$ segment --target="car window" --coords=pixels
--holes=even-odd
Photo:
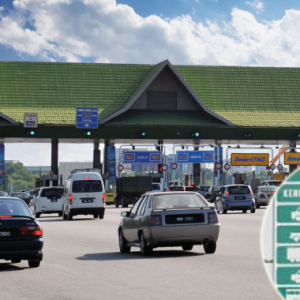
[[[100,180],[81,180],[79,181],[74,181],[73,183],[73,187],[72,192],[74,193],[93,192],[102,192],[103,190],[102,185]]]
[[[200,189],[198,187],[194,186],[186,186],[185,189],[187,191],[194,191],[196,192]]]
[[[219,191],[220,194],[224,194],[225,192],[225,187],[222,187]]]
[[[254,193],[257,193],[258,192],[258,188],[255,188]]]
[[[280,186],[281,185],[281,181],[269,181],[269,185],[276,186]]]
[[[233,186],[228,188],[229,194],[250,194],[250,190],[248,186]]]
[[[0,196],[8,196],[8,193],[4,191],[0,191]]]
[[[41,197],[54,198],[52,197],[60,198],[62,195],[64,191],[64,189],[62,188],[60,189],[43,189],[41,193]]]
[[[211,186],[201,186],[200,189],[202,191],[208,191],[210,187]]]
[[[156,183],[152,183],[152,190],[160,190],[160,184]]]
[[[137,212],[136,215],[144,215],[145,211],[145,209],[147,202],[149,198],[150,197],[147,196],[143,197],[141,204],[140,204]]]
[[[181,193],[179,194],[165,193],[167,194],[163,194],[154,196],[154,209],[162,209],[183,208],[187,208],[185,207],[196,208],[206,207],[208,206],[204,200],[199,196],[197,194],[193,194],[189,193],[185,194]]]
[[[169,187],[169,191],[184,191],[184,188],[181,186],[172,186],[174,187]]]
[[[28,216],[32,217],[32,215],[28,207],[25,203],[24,201],[9,199],[5,199],[7,200],[0,200],[0,215],[21,216]]]
[[[278,188],[275,186],[265,186],[267,187],[262,187],[261,190],[261,192],[265,192],[263,193],[268,192],[273,192],[277,191]]]
[[[140,204],[145,197],[146,196],[142,196],[134,205],[130,211],[130,216],[132,216],[136,215],[138,209]]]

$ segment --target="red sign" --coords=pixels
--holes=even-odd
[[[215,168],[218,170],[221,169],[222,166],[220,162],[216,162],[215,164]]]
[[[122,172],[124,170],[124,166],[122,165],[118,165],[118,167],[117,167],[119,172]]]
[[[278,164],[277,167],[277,168],[279,171],[283,170],[283,165],[282,164]]]
[[[229,170],[231,167],[232,166],[228,163],[227,162],[224,166],[225,171],[226,170]]]
[[[164,165],[166,164],[162,165],[162,169],[163,171],[167,171],[168,169],[168,165]]]
[[[174,170],[177,169],[177,162],[176,164],[175,162],[171,164],[171,168]]]
[[[276,165],[272,163],[271,165],[270,163],[270,168],[271,170],[275,170],[276,169]]]

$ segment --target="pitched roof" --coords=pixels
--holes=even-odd
[[[75,124],[76,112],[76,107],[98,107],[100,121],[127,107],[145,87],[148,82],[159,70],[164,62],[156,65],[64,63],[18,62],[0,62],[0,113],[3,120],[23,122],[24,113],[38,113],[39,124]],[[299,106],[300,88],[300,68],[229,67],[213,66],[174,66],[170,65],[191,90],[208,111],[212,111],[215,116],[240,126],[300,127],[300,110]]]

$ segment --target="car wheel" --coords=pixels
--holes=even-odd
[[[63,220],[67,220],[67,215],[65,210],[63,207]]]
[[[67,216],[67,220],[72,220],[73,216],[71,212],[69,211],[68,210]]]
[[[260,205],[256,202],[258,201],[255,201],[255,205],[258,210],[260,207]]]
[[[182,249],[185,251],[188,251],[193,249],[193,245],[185,245],[183,247],[182,245]]]
[[[103,219],[104,217],[104,213],[100,213],[99,215],[99,219]]]
[[[30,268],[36,268],[40,266],[40,261],[38,260],[29,260],[28,263]]]
[[[227,214],[227,210],[225,209],[223,204],[221,204],[221,210],[223,214]]]
[[[59,212],[58,215],[60,217],[62,217],[63,213],[64,212]]]
[[[21,261],[21,259],[13,259],[10,261],[14,264],[15,263],[20,263]]]
[[[255,208],[252,208],[251,211],[251,213],[255,213],[256,209],[255,211]]]
[[[141,233],[140,236],[140,246],[141,254],[144,256],[150,255],[152,252],[153,248],[148,246],[147,247],[147,243],[143,233]]]
[[[94,218],[98,218],[98,214],[94,214],[94,216],[93,214]]]
[[[34,216],[35,218],[39,218],[40,217],[40,213],[37,213],[36,211],[36,207],[34,207]]]
[[[247,209],[245,209],[241,212],[246,213],[247,213]]]
[[[131,249],[131,247],[127,246],[127,241],[125,239],[121,230],[119,230],[119,244],[120,252],[123,253],[129,253]]]
[[[215,253],[216,249],[216,243],[214,241],[210,241],[210,242],[204,244],[204,247],[205,253],[210,254],[211,254]]]

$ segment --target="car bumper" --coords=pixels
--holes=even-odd
[[[41,260],[43,259],[43,255],[42,251],[43,245],[43,239],[41,238],[42,239],[38,239],[30,241],[0,241],[0,259],[10,260],[15,259],[20,259],[29,260],[27,259]]]
[[[248,202],[250,201],[244,202],[239,201],[237,202],[225,202],[224,205],[225,209],[228,210],[245,210],[245,209],[249,210],[253,208],[255,208],[255,206],[254,202]]]
[[[258,199],[256,200],[258,205],[268,205],[270,201],[270,199],[260,200],[262,199]]]
[[[144,231],[145,237],[149,245],[153,247],[174,246],[181,246],[187,244],[202,244],[208,241],[212,241],[216,242],[218,238],[220,228],[220,224],[201,225],[175,226],[155,226],[148,228]]]
[[[80,215],[97,214],[103,214],[104,216],[105,208],[103,207],[92,207],[88,208],[70,208],[70,211],[72,215]]]

